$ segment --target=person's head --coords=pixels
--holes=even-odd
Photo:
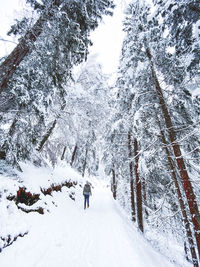
[[[86,180],[86,184],[89,184],[89,181]]]

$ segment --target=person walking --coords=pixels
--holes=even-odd
[[[86,180],[86,184],[85,184],[83,189],[84,203],[84,209],[86,209],[86,205],[87,203],[87,208],[89,208],[89,198],[92,194],[91,190],[91,186],[89,182],[87,181]]]

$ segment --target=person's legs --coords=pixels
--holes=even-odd
[[[84,195],[84,209],[86,209],[86,203],[88,208],[89,208],[89,195]]]
[[[87,197],[87,206],[89,209],[89,194]]]
[[[86,203],[87,197],[88,196],[84,195],[84,209],[86,209]]]

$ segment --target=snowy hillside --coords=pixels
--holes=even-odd
[[[62,267],[68,266],[79,267],[119,267],[123,266],[150,267],[170,267],[174,266],[165,257],[154,250],[136,229],[126,216],[113,198],[110,191],[110,187],[107,182],[94,179],[89,179],[93,186],[90,209],[83,210],[82,186],[85,180],[69,167],[65,166],[58,167],[52,172],[46,168],[41,169],[28,165],[24,164],[23,169],[24,169],[23,176],[20,177],[21,181],[14,179],[7,188],[1,201],[1,214],[5,215],[1,219],[1,236],[5,235],[6,231],[10,231],[13,236],[18,233],[27,233],[23,238],[19,237],[12,245],[3,249],[0,255],[0,266],[7,267],[20,267],[22,263],[27,267],[53,267],[57,266]],[[20,181],[29,190],[33,193],[40,193],[40,200],[33,205],[44,207],[44,214],[42,215],[37,212],[26,213],[18,209],[15,203],[6,199],[6,194],[12,191],[14,194],[14,189]],[[67,180],[78,184],[70,188],[63,186],[61,192],[52,192],[51,195],[42,195],[39,184],[46,188],[54,181],[61,183]],[[9,204],[8,213],[5,214],[5,206]],[[68,196],[72,193],[75,201]],[[7,180],[7,186],[10,179],[1,177],[1,178]],[[182,262],[180,266],[189,266]],[[21,204],[22,207],[28,207],[24,204]]]

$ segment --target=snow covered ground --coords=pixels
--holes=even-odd
[[[94,187],[89,209],[83,210],[83,203],[82,190],[79,186],[75,189],[76,201],[71,200],[68,195],[68,188],[63,188],[62,193],[54,192],[53,196],[55,204],[51,206],[51,211],[42,215],[35,213],[26,214],[26,224],[30,225],[28,235],[22,238],[18,238],[12,245],[4,249],[0,255],[0,267],[19,267],[23,266],[30,267],[129,267],[169,267],[176,266],[169,262],[166,258],[154,250],[151,246],[134,227],[130,221],[124,216],[115,200],[113,200],[111,193],[105,182],[97,181],[93,183]]]

